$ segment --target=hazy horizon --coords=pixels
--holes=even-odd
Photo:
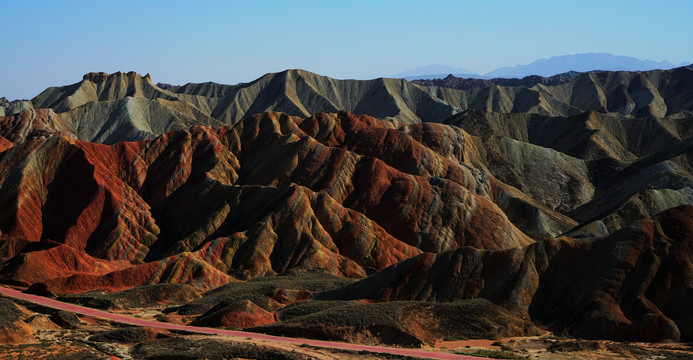
[[[499,67],[527,64],[538,59],[563,55],[599,52],[677,64],[693,61],[693,50],[680,42],[693,34],[693,26],[686,17],[693,11],[693,2],[670,0],[655,3],[647,1],[575,2],[532,1],[528,4],[509,1],[480,1],[419,3],[388,1],[373,3],[361,1],[343,3],[281,2],[244,3],[224,2],[191,3],[154,1],[141,4],[129,1],[115,3],[69,2],[36,4],[13,2],[5,4],[7,28],[12,29],[4,44],[4,53],[0,60],[0,95],[12,99],[33,97],[49,86],[65,85],[79,81],[84,73],[95,71],[151,73],[153,81],[176,84],[210,81],[231,84],[250,81],[266,73],[298,68],[332,77],[362,79],[386,76],[423,66],[439,64],[485,73]]]

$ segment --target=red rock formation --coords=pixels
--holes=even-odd
[[[43,282],[58,277],[63,277],[79,273],[87,273],[96,276],[102,276],[112,271],[127,268],[130,264],[126,262],[112,262],[96,259],[79,250],[67,245],[44,241],[24,247],[21,253],[6,263],[4,271],[10,272],[15,280],[30,284]]]
[[[295,129],[294,120],[287,116],[276,118],[277,123],[269,123],[265,120],[254,124],[276,128],[302,138],[289,143],[299,151],[292,159],[281,159],[281,153],[267,155],[287,167],[273,172],[253,173],[251,180],[261,183],[295,182],[315,190],[324,190],[337,200],[371,218],[400,240],[428,251],[439,251],[467,244],[483,248],[504,248],[531,243],[530,239],[515,228],[500,210],[486,196],[486,183],[465,167],[429,149],[406,134],[407,130],[393,130],[392,125],[367,116],[357,117],[344,112],[335,115],[324,114],[300,121],[299,127],[308,133]],[[244,130],[261,139],[243,145],[252,147],[253,153],[270,141],[269,129]],[[316,175],[309,170],[322,163],[327,163]],[[314,143],[312,135],[330,147],[326,148]],[[277,146],[284,140],[276,139],[271,145]],[[471,217],[475,214],[485,214],[476,218]]]
[[[213,128],[197,126],[189,131],[171,132],[150,141],[120,143],[110,146],[85,142],[59,136],[22,142],[0,158],[0,187],[12,189],[0,195],[0,229],[4,237],[53,245],[21,246],[15,239],[2,246],[8,259],[0,271],[6,278],[29,283],[45,282],[53,292],[76,292],[94,289],[112,290],[160,282],[190,282],[205,289],[225,283],[230,275],[243,279],[280,273],[295,269],[321,269],[344,277],[364,277],[367,269],[379,270],[425,251],[438,252],[466,245],[490,249],[524,246],[532,241],[509,222],[501,210],[487,198],[487,182],[436,144],[438,153],[408,134],[413,133],[431,143],[442,143],[451,134],[445,125],[394,129],[391,124],[366,116],[356,117],[345,112],[337,114],[321,114],[304,120],[275,112],[251,117],[232,127]],[[42,118],[25,111],[14,119],[25,128],[35,128]]]
[[[693,277],[691,273],[693,261],[693,206],[685,205],[662,212],[651,220],[642,220],[607,237],[583,240],[566,238],[546,240],[525,247],[503,250],[481,250],[468,247],[438,254],[425,253],[392,266],[379,273],[341,289],[319,294],[320,299],[371,299],[384,301],[412,299],[446,301],[479,298],[485,298],[510,310],[559,330],[566,330],[585,338],[637,339],[649,341],[689,339],[693,338],[693,321],[690,298],[693,293]]]
[[[201,326],[231,328],[235,328],[240,329],[268,324],[276,322],[274,314],[263,309],[249,300],[244,300],[237,303],[215,307],[195,321],[193,325]]]
[[[191,253],[183,253],[178,255],[166,258],[160,261],[156,261],[125,267],[119,270],[107,272],[102,274],[91,272],[76,272],[70,275],[51,278],[45,281],[48,289],[61,292],[76,293],[92,290],[111,291],[117,291],[131,288],[136,286],[163,283],[184,283],[192,285],[202,290],[214,288],[229,282],[230,277]]]
[[[11,170],[17,176],[9,176],[3,180],[3,186],[12,186],[12,191],[4,195],[0,201],[6,209],[1,221],[3,233],[10,236],[35,241],[49,239],[101,258],[111,260],[142,260],[150,242],[154,240],[158,229],[149,212],[149,207],[134,190],[119,177],[119,173],[130,164],[129,148],[126,144],[112,147],[86,143],[62,137],[55,137],[47,140],[29,141],[6,155],[0,165],[0,169]]]
[[[0,137],[0,153],[14,146],[14,144],[8,140],[1,136]]]
[[[4,298],[0,298],[0,344],[14,344],[32,342],[37,341],[33,334],[35,333],[30,324],[24,321],[31,317],[31,313],[8,299]]]
[[[56,135],[65,136],[73,135],[68,131],[67,127],[56,113],[50,109],[37,109],[35,110],[25,110],[15,115],[4,117],[0,117],[0,134],[4,139],[16,144],[28,140],[51,137]]]

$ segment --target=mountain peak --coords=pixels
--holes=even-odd
[[[151,76],[148,72],[145,76],[138,75],[135,71],[130,71],[126,73],[120,72],[116,72],[112,74],[104,72],[92,72],[88,73],[83,76],[83,80],[87,80],[96,83],[104,82],[111,78],[121,78],[125,77],[130,78],[141,78],[151,82]]]
[[[109,76],[110,74],[103,72],[91,72],[89,73],[88,73],[83,76],[83,80],[86,80],[94,82],[102,82],[106,80]]]
[[[31,100],[35,108],[52,108],[59,113],[64,112],[93,101],[112,100],[118,100],[128,97],[142,97],[150,99],[163,98],[173,100],[177,99],[174,95],[157,87],[152,83],[150,74],[140,75],[133,71],[125,73],[117,72],[110,74],[103,72],[91,72],[84,75],[82,81],[68,86],[58,87],[50,87]]]

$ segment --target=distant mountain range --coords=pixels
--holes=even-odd
[[[604,53],[589,53],[583,54],[557,56],[546,59],[537,60],[527,65],[520,65],[512,67],[501,67],[484,75],[491,77],[512,77],[532,75],[549,76],[568,71],[574,71],[583,72],[595,70],[620,71],[641,71],[657,69],[669,69],[677,66],[667,61],[656,62],[649,60],[641,60],[633,57],[621,56]]]
[[[416,68],[393,75],[394,78],[403,78],[408,80],[419,79],[432,79],[444,77],[449,74],[453,74],[459,77],[478,77],[477,73],[462,67],[457,67],[457,68],[445,65],[435,64]],[[426,75],[426,77],[421,77],[422,75]]]
[[[532,75],[538,75],[547,77],[571,71],[586,72],[597,70],[616,71],[643,71],[657,69],[669,69],[687,64],[674,64],[668,61],[661,61],[643,60],[632,57],[615,55],[606,53],[587,53],[580,54],[557,56],[546,59],[540,59],[525,65],[507,66],[498,68],[484,74],[480,74],[461,68],[457,68],[441,65],[430,65],[395,74],[394,77],[411,80],[418,79],[426,80],[443,78],[449,74],[462,78],[477,78],[481,79],[502,78],[520,78]]]

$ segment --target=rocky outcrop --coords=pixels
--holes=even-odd
[[[62,120],[65,128],[82,140],[111,144],[121,141],[128,141],[149,139],[169,131],[188,128],[195,125],[221,125],[222,123],[210,117],[208,113],[196,106],[197,102],[190,98],[181,99],[181,97],[157,87],[152,83],[149,75],[141,76],[133,72],[123,73],[118,72],[113,74],[101,73],[87,73],[81,82],[69,86],[49,88],[34,98],[31,103],[37,108],[49,108],[55,111]]]
[[[180,89],[180,85],[174,85],[167,83],[156,83],[156,86],[164,90],[171,91],[175,92],[179,87]]]
[[[31,342],[37,340],[34,336],[34,331],[30,325],[24,321],[31,318],[31,313],[15,304],[15,303],[5,298],[0,298],[0,344],[11,344]]]
[[[34,109],[33,104],[28,100],[19,100],[9,101],[3,97],[0,101],[0,117],[9,116],[15,115],[21,112],[26,110],[30,110]]]
[[[28,140],[43,139],[54,136],[74,136],[67,128],[59,116],[49,109],[40,109],[36,110],[26,110],[15,115],[4,117],[0,117],[0,136],[10,142],[16,144],[24,142]]]
[[[275,317],[273,313],[269,312],[248,300],[231,303],[221,303],[216,306],[195,320],[192,325],[200,326],[230,328],[241,329],[263,325],[275,322]]]

